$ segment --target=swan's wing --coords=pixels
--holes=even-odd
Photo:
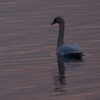
[[[65,44],[61,46],[57,49],[57,54],[62,56],[69,53],[77,53],[81,52],[80,47],[76,44]]]

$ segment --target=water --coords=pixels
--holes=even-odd
[[[47,100],[59,100],[63,99],[78,100],[100,100],[100,56],[99,58],[100,52],[100,46],[99,48],[100,42],[100,15],[99,11],[100,7],[100,0],[64,0],[56,2],[55,0],[46,1],[44,0],[33,0],[35,1],[27,0],[12,0],[6,1],[0,1],[0,99],[3,100],[42,100],[40,99]],[[58,32],[58,25],[50,26],[50,24],[56,16],[63,16],[66,22],[65,41],[66,43],[75,42],[79,44],[85,56],[82,58],[85,59],[81,62],[71,63],[65,63],[65,72],[64,74],[65,78],[64,91],[54,91],[57,85],[53,84],[55,83],[55,76],[59,77],[57,60],[56,53],[56,44]]]

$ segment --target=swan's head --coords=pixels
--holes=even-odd
[[[58,23],[59,24],[65,21],[64,20],[62,17],[58,16],[59,17],[54,18],[53,23],[52,21],[51,25]]]

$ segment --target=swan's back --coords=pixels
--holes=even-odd
[[[65,44],[61,45],[61,46],[57,48],[57,54],[61,56],[62,56],[73,53],[80,53],[81,52],[80,47],[76,44]]]
[[[80,60],[82,60],[83,53],[82,52],[80,49],[80,47],[76,44],[65,44],[61,45],[61,46],[57,48],[57,54],[59,57],[63,57],[67,59]]]

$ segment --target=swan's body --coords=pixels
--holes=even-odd
[[[64,31],[65,23],[63,18],[61,17],[56,17],[51,25],[57,23],[59,24],[59,33],[57,43],[57,55],[61,56],[65,56],[70,58],[81,59],[83,54],[82,53],[79,46],[76,44],[64,44]]]

